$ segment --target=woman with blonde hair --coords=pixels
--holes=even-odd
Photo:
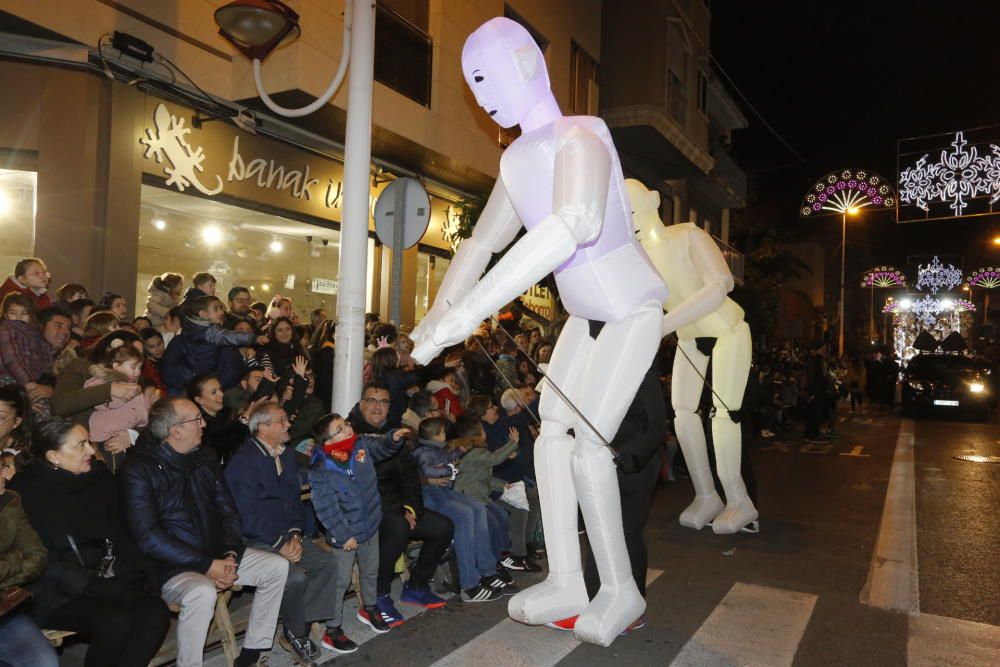
[[[155,277],[151,282],[147,290],[146,309],[144,315],[149,319],[153,326],[162,332],[167,316],[171,308],[179,305],[181,296],[183,292],[184,282],[183,276],[175,273],[165,273],[160,276]]]

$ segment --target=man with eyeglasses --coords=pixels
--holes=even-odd
[[[211,449],[201,447],[204,422],[200,409],[190,399],[167,396],[154,404],[149,413],[149,430],[159,444],[137,447],[120,470],[127,524],[138,546],[156,564],[163,599],[181,607],[177,631],[177,664],[181,667],[198,667],[202,664],[205,642],[214,614],[217,592],[231,588],[236,583],[255,587],[249,623],[242,651],[234,663],[236,667],[264,664],[273,642],[282,596],[288,575],[289,561],[280,555],[246,546],[237,510]]]
[[[403,603],[432,608],[442,603],[429,589],[429,581],[452,540],[454,528],[452,521],[443,515],[424,508],[418,467],[411,455],[409,446],[404,446],[391,458],[377,462],[375,466],[382,505],[383,515],[379,530],[379,569],[377,583],[377,606],[390,626],[401,624],[403,619],[389,595],[396,564],[410,540],[422,540],[423,544],[417,561],[411,569],[410,578],[401,598]],[[388,423],[390,395],[388,385],[375,381],[364,386],[361,399],[347,418],[356,434],[386,434],[394,425]]]
[[[243,533],[252,547],[278,554],[290,562],[289,573],[281,605],[283,629],[278,642],[301,666],[312,667],[320,657],[320,649],[309,637],[309,624],[315,621],[328,621],[334,617],[337,564],[332,554],[322,549],[303,536],[305,525],[305,508],[301,500],[300,479],[295,450],[288,446],[290,422],[286,413],[277,402],[265,402],[254,407],[249,416],[248,425],[251,435],[227,465],[224,475],[240,514]]]
[[[228,311],[225,316],[223,325],[225,329],[234,329],[237,324],[242,321],[248,322],[253,329],[254,333],[259,333],[260,325],[254,317],[250,307],[253,302],[253,300],[247,287],[237,286],[229,290],[227,297],[228,299]]]
[[[33,300],[36,307],[36,311],[40,311],[51,306],[52,302],[47,292],[48,285],[51,277],[44,262],[38,258],[25,258],[16,263],[13,275],[8,277],[0,287],[0,300],[8,294],[15,292],[24,294]]]

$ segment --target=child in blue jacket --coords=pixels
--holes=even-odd
[[[168,346],[160,365],[161,375],[171,395],[183,394],[188,382],[197,375],[211,373],[217,376],[224,390],[236,385],[242,379],[244,363],[237,348],[255,344],[265,345],[269,339],[251,332],[241,332],[223,329],[225,310],[221,300],[213,296],[201,296],[185,304],[186,314],[182,321],[181,335]]]
[[[319,420],[313,430],[316,441],[311,457],[309,479],[312,490],[312,502],[318,518],[327,531],[327,538],[337,561],[337,578],[335,590],[336,610],[328,625],[338,629],[324,637],[324,646],[341,653],[353,652],[358,646],[340,631],[343,611],[342,599],[351,581],[355,559],[359,566],[362,606],[356,617],[378,633],[388,632],[389,628],[375,604],[379,558],[378,529],[383,515],[374,462],[391,458],[399,449],[409,429],[395,429],[384,435],[355,435],[350,423],[337,414],[329,414]]]

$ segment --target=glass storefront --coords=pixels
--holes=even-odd
[[[4,277],[12,274],[15,264],[22,258],[34,256],[34,245],[36,202],[36,176],[35,172],[0,169],[0,270]]]
[[[414,321],[417,325],[423,319],[432,304],[450,264],[449,260],[435,255],[419,252],[418,257],[416,283],[416,297]]]
[[[267,303],[276,293],[291,298],[302,322],[308,323],[310,311],[320,307],[335,317],[339,268],[339,231],[325,227],[188,195],[143,184],[135,301],[137,314],[144,310],[148,285],[154,277],[168,271],[182,274],[188,287],[193,274],[207,270],[218,279],[217,295],[224,300],[229,289],[236,285],[248,287],[254,299]],[[374,240],[368,239],[367,309],[371,310]]]

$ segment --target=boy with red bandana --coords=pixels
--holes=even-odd
[[[378,532],[382,511],[374,462],[391,457],[400,447],[409,429],[395,429],[384,435],[356,435],[349,423],[337,414],[330,414],[318,420],[313,430],[317,445],[313,449],[309,475],[312,492],[312,500],[317,516],[324,527],[337,562],[337,580],[333,599],[341,601],[350,583],[355,559],[358,563],[362,605],[356,617],[378,633],[388,632],[389,628],[375,604],[379,556]],[[358,646],[341,631],[342,603],[337,605],[335,616],[327,625],[338,628],[323,638],[324,647],[342,653],[354,652]]]

